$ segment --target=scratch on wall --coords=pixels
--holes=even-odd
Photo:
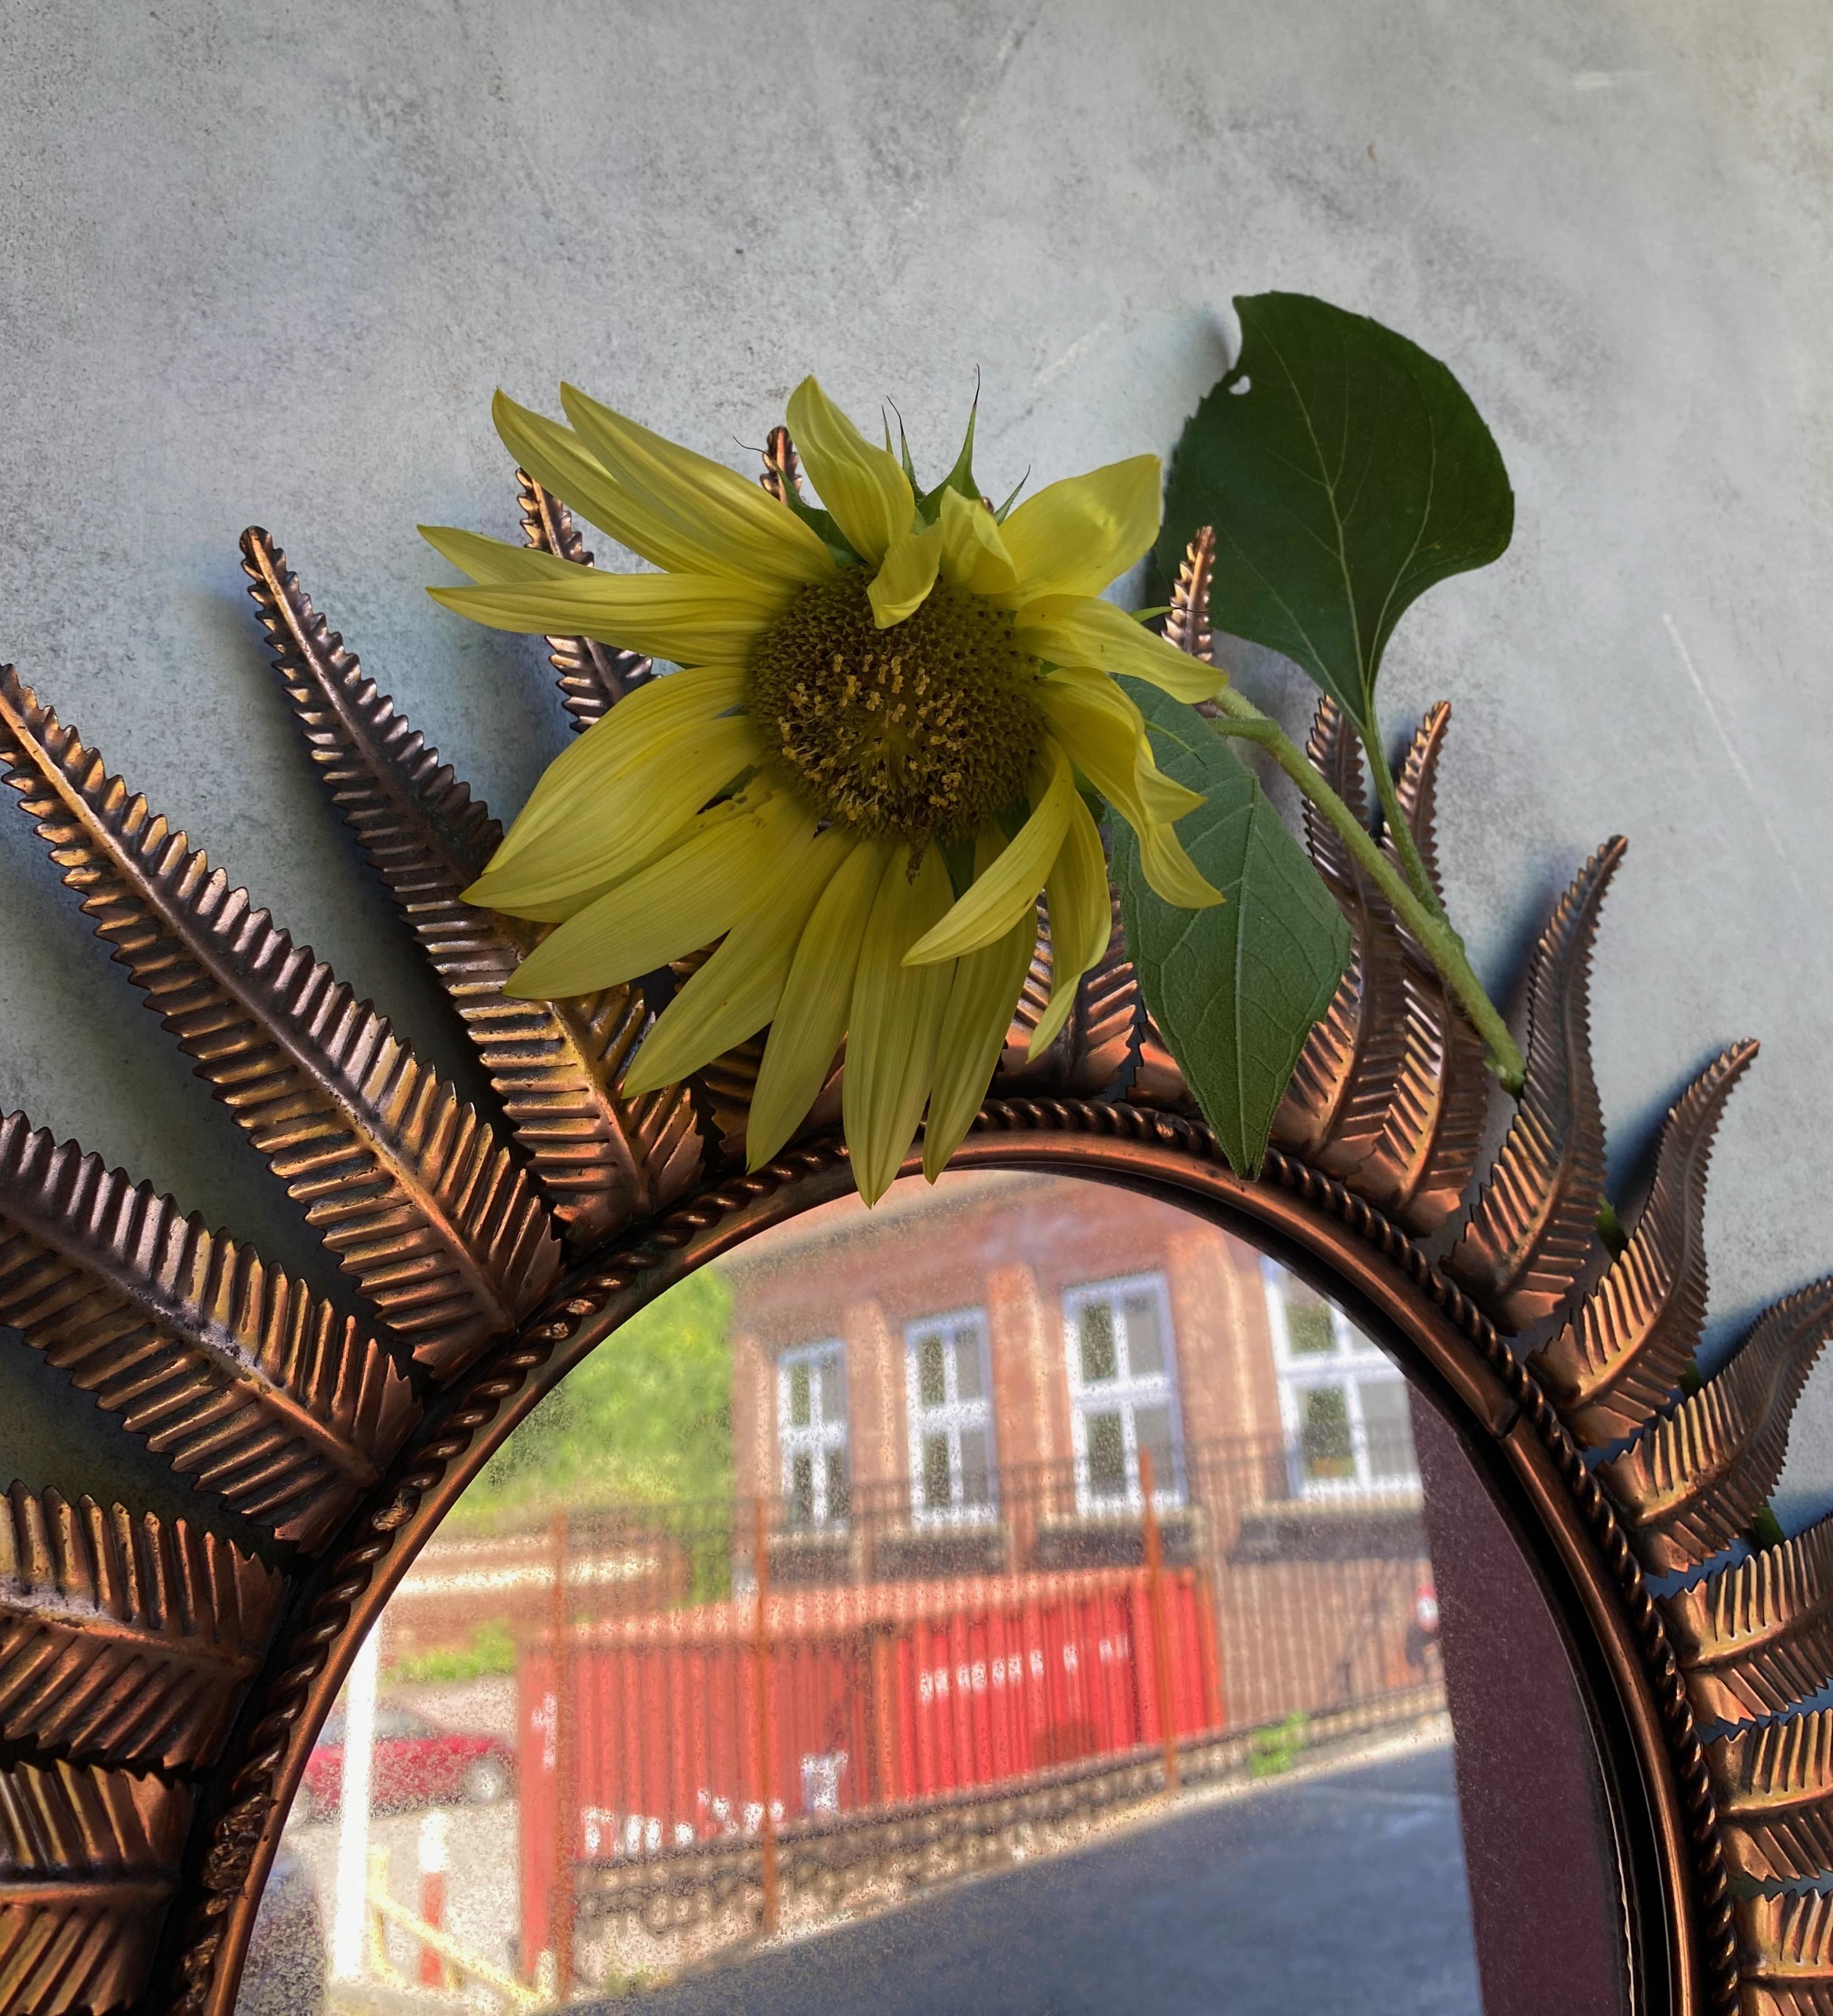
[[[1784,847],[1766,804],[1728,733],[1670,613],[1664,610],[1661,618],[1717,738],[1745,790],[1756,808],[1772,849],[1799,895],[1806,894],[1796,870]]]

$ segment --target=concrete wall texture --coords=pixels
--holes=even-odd
[[[977,366],[983,375],[980,469],[996,490],[1170,444],[1227,355],[1230,296],[1277,286],[1314,292],[1395,325],[1449,362],[1493,423],[1519,493],[1516,542],[1499,567],[1438,591],[1402,625],[1385,679],[1394,730],[1442,694],[1456,704],[1442,820],[1451,904],[1494,985],[1512,985],[1533,923],[1586,851],[1612,831],[1632,837],[1598,954],[1593,1022],[1619,1177],[1635,1174],[1666,1100],[1720,1042],[1750,1032],[1766,1046],[1721,1136],[1711,1223],[1718,1342],[1760,1302],[1833,1263],[1820,1154],[1832,1130],[1833,940],[1826,903],[1833,580],[1821,562],[1833,492],[1829,14],[1818,0],[920,0],[751,6],[735,0],[402,0],[396,5],[0,0],[8,92],[0,169],[0,655],[16,661],[141,789],[452,1071],[463,1045],[331,817],[266,672],[236,565],[241,527],[265,523],[381,682],[499,811],[513,808],[565,736],[538,645],[466,627],[420,592],[443,574],[412,529],[423,519],[513,531],[508,470],[487,417],[493,386],[539,404],[568,376],[666,431],[743,466],[806,369],[862,412],[892,395],[927,457],[953,452]],[[0,825],[0,1097],[273,1249],[307,1253],[254,1157],[109,964],[23,822]],[[16,1372],[0,1418],[0,1472],[169,1503],[125,1436],[103,1475],[80,1455],[57,1380]],[[1833,1501],[1833,1368],[1812,1391],[1784,1492],[1790,1525]],[[1293,675],[1238,653],[1244,686],[1296,720],[1305,700]]]

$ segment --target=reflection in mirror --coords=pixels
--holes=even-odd
[[[507,2008],[633,1997],[655,2016],[705,2011],[1185,2011],[1511,2012],[1553,2006],[1519,1944],[1521,1865],[1558,1866],[1565,1964],[1590,1939],[1595,1980],[1615,1982],[1607,1830],[1576,1691],[1536,1587],[1457,1446],[1387,1355],[1313,1287],[1198,1217],[1140,1194],[1054,1176],[986,1173],[902,1184],[870,1215],[851,1199],[807,1213],[682,1282],[580,1365],[492,1458],[399,1586],[312,1753],[258,1927],[243,2007],[310,2010],[330,1974],[338,2006]],[[1524,1687],[1540,1719],[1525,1758],[1507,1720]]]

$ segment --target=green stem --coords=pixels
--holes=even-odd
[[[1427,870],[1401,804],[1397,788],[1378,733],[1362,737],[1384,818],[1385,832],[1394,847],[1410,885],[1424,905],[1449,927],[1442,900]]]
[[[1266,749],[1335,831],[1360,869],[1386,897],[1398,918],[1432,963],[1485,1043],[1489,1066],[1507,1090],[1518,1098],[1525,1082],[1525,1062],[1510,1031],[1471,967],[1461,941],[1434,903],[1430,909],[1375,843],[1370,833],[1278,725],[1229,686],[1216,697],[1218,733],[1251,740]]]

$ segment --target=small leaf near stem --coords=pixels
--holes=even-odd
[[[1179,837],[1192,861],[1224,900],[1196,913],[1160,899],[1147,881],[1139,838],[1123,819],[1113,823],[1114,865],[1127,948],[1149,1007],[1232,1169],[1248,1179],[1259,1173],[1275,1118],[1305,1044],[1336,992],[1352,949],[1349,923],[1298,840],[1287,827],[1252,769],[1189,708],[1151,686],[1129,679],[1122,683],[1141,710],[1161,773],[1204,801],[1179,820]]]
[[[1525,1062],[1506,1023],[1474,972],[1460,940],[1436,907],[1428,905],[1382,853],[1367,830],[1278,725],[1232,687],[1225,686],[1215,699],[1219,714],[1212,724],[1218,733],[1253,741],[1266,749],[1302,792],[1328,821],[1358,865],[1386,897],[1400,920],[1433,964],[1484,1042],[1489,1066],[1510,1094],[1518,1097],[1525,1084]],[[1411,842],[1395,797],[1389,817]],[[1377,786],[1386,766],[1376,765]]]

